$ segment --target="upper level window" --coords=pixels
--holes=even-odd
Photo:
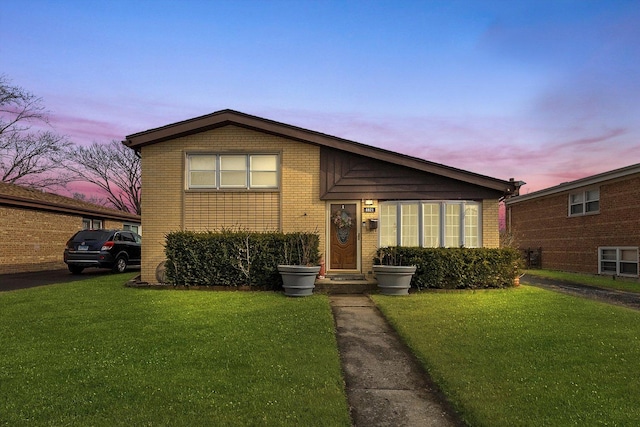
[[[273,189],[278,189],[278,181],[279,163],[277,154],[187,154],[187,189],[256,189],[260,188]]]
[[[453,247],[481,247],[482,243],[481,234],[481,204],[476,202],[443,201],[439,202],[425,201],[408,201],[404,202],[384,202],[380,204],[380,212],[379,243],[380,247],[391,246]]]
[[[585,191],[569,194],[569,216],[574,216],[583,215],[589,213],[595,213],[599,212],[599,188]]]

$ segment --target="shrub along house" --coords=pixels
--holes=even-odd
[[[622,168],[591,176],[531,193],[508,199],[506,203],[508,229],[523,250],[541,250],[541,268],[596,274],[607,274],[638,277],[638,249],[640,245],[640,221],[637,214],[640,204],[640,163]]]
[[[517,193],[518,184],[477,174],[289,125],[230,110],[222,111],[127,136],[123,143],[141,154],[144,188],[142,200],[145,243],[143,248],[142,281],[156,282],[155,270],[164,259],[165,235],[173,231],[202,231],[236,227],[254,231],[317,231],[328,275],[351,273],[370,275],[376,248],[383,246],[497,247],[499,243],[498,208],[500,199]]]
[[[63,253],[67,240],[77,231],[88,228],[100,228],[129,229],[140,233],[140,216],[100,206],[87,202],[6,183],[0,182],[0,274],[61,269],[66,269],[66,265],[63,261]]]

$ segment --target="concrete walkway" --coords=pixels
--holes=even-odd
[[[416,360],[366,295],[329,295],[337,329],[337,338],[346,384],[346,389],[351,410],[352,420],[355,426],[458,426],[463,425],[446,405],[442,397],[430,386],[428,377]]]

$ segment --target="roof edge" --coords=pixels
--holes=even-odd
[[[380,160],[409,167],[426,172],[434,173],[444,176],[500,191],[507,196],[517,195],[518,183],[512,180],[507,181],[425,160],[415,157],[368,145],[319,132],[232,110],[226,109],[209,114],[140,132],[126,136],[123,144],[137,151],[144,146],[221,127],[230,124],[299,141],[343,150]]]
[[[640,163],[628,166],[594,175],[589,176],[576,180],[559,184],[555,186],[540,190],[531,193],[510,198],[504,202],[508,205],[515,204],[521,202],[572,190],[578,188],[598,184],[607,181],[624,177],[638,173],[640,173]]]

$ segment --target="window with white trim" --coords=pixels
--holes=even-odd
[[[599,255],[599,274],[608,274],[637,277],[638,275],[638,247],[601,247],[598,249]]]
[[[481,204],[477,202],[465,201],[395,201],[380,203],[379,230],[379,247],[394,246],[449,247],[481,247],[482,243],[481,232]]]
[[[187,189],[277,189],[279,185],[279,156],[275,154],[195,154],[187,154]]]
[[[584,191],[570,194],[569,197],[569,216],[577,216],[599,212],[599,189],[592,189]]]

